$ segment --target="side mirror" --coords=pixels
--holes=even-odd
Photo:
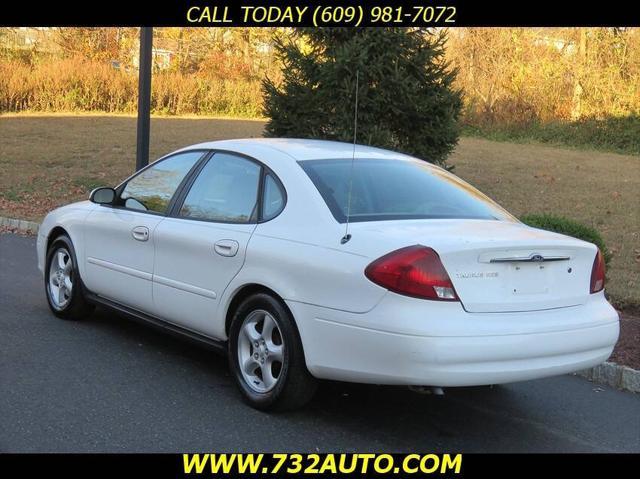
[[[116,197],[116,193],[114,189],[109,187],[101,187],[93,190],[90,194],[89,198],[91,202],[99,204],[113,204]]]

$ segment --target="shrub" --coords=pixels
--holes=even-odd
[[[445,33],[415,29],[391,28],[307,28],[296,30],[293,38],[289,40],[278,39],[276,43],[277,58],[283,65],[283,81],[279,85],[268,79],[264,82],[265,100],[265,114],[269,119],[265,129],[268,136],[277,136],[353,141],[356,72],[359,71],[358,96],[358,141],[364,144],[402,151],[431,162],[444,164],[447,157],[457,143],[459,131],[458,118],[462,106],[461,93],[452,86],[456,74],[444,59]]]
[[[0,112],[38,111],[57,112],[95,111],[111,113],[135,113],[137,108],[138,72],[116,69],[107,64],[80,58],[71,58],[49,61],[30,65],[13,61],[0,61]],[[261,82],[255,79],[221,79],[213,72],[202,71],[189,75],[171,71],[154,71],[152,79],[152,112],[173,115],[191,114],[254,117],[259,115],[262,105]]]
[[[605,262],[607,266],[611,258],[611,254],[608,250],[600,233],[595,229],[570,219],[559,216],[547,214],[530,214],[520,218],[522,222],[530,226],[562,234],[580,239],[595,244],[601,251],[604,256]]]

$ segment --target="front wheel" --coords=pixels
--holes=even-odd
[[[295,324],[291,315],[281,302],[269,295],[262,293],[247,298],[236,311],[232,320],[229,337],[229,362],[236,381],[245,399],[252,407],[262,410],[288,410],[300,407],[310,400],[316,390],[316,381],[306,369],[302,345]]]
[[[56,316],[65,319],[81,319],[93,312],[93,306],[86,302],[78,269],[78,264],[72,242],[68,236],[62,235],[55,239],[49,249],[47,255],[45,275],[45,289],[49,307]]]

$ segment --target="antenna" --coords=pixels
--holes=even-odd
[[[341,244],[346,244],[351,238],[351,234],[349,234],[349,226],[351,207],[351,203],[353,180],[353,173],[355,157],[357,136],[358,105],[359,75],[359,70],[356,70],[355,104],[354,113],[354,130],[353,143],[352,158],[350,167],[349,184],[346,221],[345,230],[345,234],[341,239]]]

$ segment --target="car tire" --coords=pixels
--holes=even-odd
[[[235,312],[230,326],[228,347],[230,368],[241,392],[246,402],[254,408],[265,411],[280,411],[296,409],[306,404],[313,396],[317,387],[317,380],[307,371],[302,344],[297,329],[291,314],[281,301],[268,294],[258,293],[249,297],[242,302]]]
[[[87,301],[84,292],[84,287],[81,280],[78,268],[78,263],[72,241],[67,235],[59,235],[51,244],[46,255],[44,282],[47,301],[51,310],[57,317],[68,320],[77,320],[84,319],[92,313],[95,307]]]

